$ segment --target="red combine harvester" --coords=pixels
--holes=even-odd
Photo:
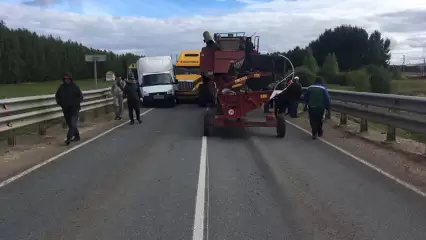
[[[204,118],[204,136],[210,136],[214,127],[226,126],[245,127],[276,127],[278,137],[284,137],[286,131],[284,118],[271,115],[265,115],[265,121],[250,121],[244,118],[246,115],[269,101],[274,90],[266,88],[276,81],[276,73],[285,73],[285,61],[290,61],[282,56],[268,56],[259,54],[259,37],[247,37],[244,32],[221,33],[215,33],[213,40],[208,32],[204,31],[203,36],[206,46],[202,48],[200,58],[200,70],[203,82],[200,92],[199,100],[207,106]]]

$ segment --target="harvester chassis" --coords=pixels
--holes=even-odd
[[[271,73],[257,73],[248,73],[244,76],[229,82],[223,84],[219,87],[216,86],[217,81],[212,80],[204,82],[205,91],[203,91],[203,98],[206,102],[206,109],[204,113],[203,125],[203,136],[212,136],[215,127],[272,127],[276,127],[277,137],[281,138],[285,137],[286,131],[286,125],[284,117],[284,114],[274,115],[265,115],[265,121],[254,121],[246,119],[246,115],[250,112],[256,109],[260,109],[262,105],[268,102],[273,92],[272,90],[254,91],[233,91],[232,89],[243,86],[247,80],[264,76],[271,75]],[[229,91],[222,91],[229,87]]]

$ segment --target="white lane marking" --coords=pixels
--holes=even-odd
[[[390,179],[420,195],[423,197],[426,197],[426,193],[424,192],[420,189],[396,177],[385,171],[374,165],[359,157],[354,155],[347,151],[321,138],[317,139],[328,145],[332,147],[346,155],[350,157],[372,169]],[[312,134],[307,130],[287,120],[285,121],[294,127],[310,135]]]
[[[193,235],[192,240],[204,240],[204,224],[205,212],[204,214],[205,206],[205,201],[206,179],[206,173],[207,151],[207,137],[203,136],[202,138],[202,142],[200,159],[199,174],[197,191],[196,200],[195,213],[194,220]]]
[[[128,121],[116,126],[103,132],[96,136],[77,145],[57,155],[52,157],[47,160],[32,167],[16,175],[5,180],[0,183],[0,188],[5,186],[32,172],[45,165],[56,160],[62,156],[63,156],[87,144],[101,137],[114,130],[123,126],[128,123],[130,122]],[[151,108],[140,114],[140,116],[144,115],[154,109],[152,108]]]

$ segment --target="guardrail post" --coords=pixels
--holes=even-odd
[[[362,119],[361,117],[360,128],[360,132],[367,132],[368,130],[368,123],[367,119]],[[363,105],[364,108],[368,108],[368,105]]]
[[[94,109],[93,110],[94,118],[97,118],[99,116],[99,112],[97,108],[96,108]]]
[[[328,111],[326,111],[325,118],[325,119],[329,119],[327,120],[331,119],[331,109]]]
[[[40,136],[45,136],[46,134],[46,128],[47,130],[46,123],[44,122],[42,122],[38,124],[38,132]]]
[[[62,123],[62,128],[65,129],[67,128],[67,124],[65,120],[63,120]]]
[[[15,130],[13,129],[11,130],[9,130],[7,136],[8,134],[7,139],[7,141],[9,146],[15,146],[16,144],[16,139]]]
[[[85,118],[86,112],[80,112],[79,115],[79,120],[81,123],[85,122]]]
[[[386,137],[386,141],[387,141],[391,142],[396,140],[396,128],[390,125],[388,125],[387,128],[388,128]],[[395,112],[395,109],[389,109],[389,112]]]
[[[346,125],[347,123],[347,114],[343,113],[340,113],[340,125]]]
[[[110,105],[106,105],[104,109],[105,110],[105,114],[109,114],[110,112]]]

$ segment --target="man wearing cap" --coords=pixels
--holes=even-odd
[[[142,94],[139,86],[136,82],[135,78],[131,77],[124,88],[124,97],[127,98],[128,111],[129,111],[130,124],[134,125],[134,118],[133,111],[137,112],[136,113],[136,118],[139,124],[143,122],[141,121],[140,116],[140,99],[142,98]]]
[[[280,114],[284,114],[287,110],[290,115],[291,113],[291,104],[292,104],[298,100],[299,100],[302,93],[302,88],[300,84],[289,79],[287,82],[287,87],[280,93],[273,99],[275,99],[274,104],[274,111],[275,115]],[[297,114],[297,108],[296,110],[296,116]]]
[[[298,116],[298,103],[302,94],[302,87],[299,82],[299,77],[297,76],[295,76],[292,85],[291,94],[292,96],[290,97],[288,109],[288,114],[289,114],[291,118],[297,118]]]
[[[71,141],[80,141],[80,136],[79,131],[77,127],[78,118],[81,105],[80,105],[83,100],[83,95],[79,87],[73,81],[71,74],[67,73],[62,78],[63,83],[59,86],[56,92],[55,96],[57,104],[62,108],[63,113],[68,129],[65,144],[69,145]]]

